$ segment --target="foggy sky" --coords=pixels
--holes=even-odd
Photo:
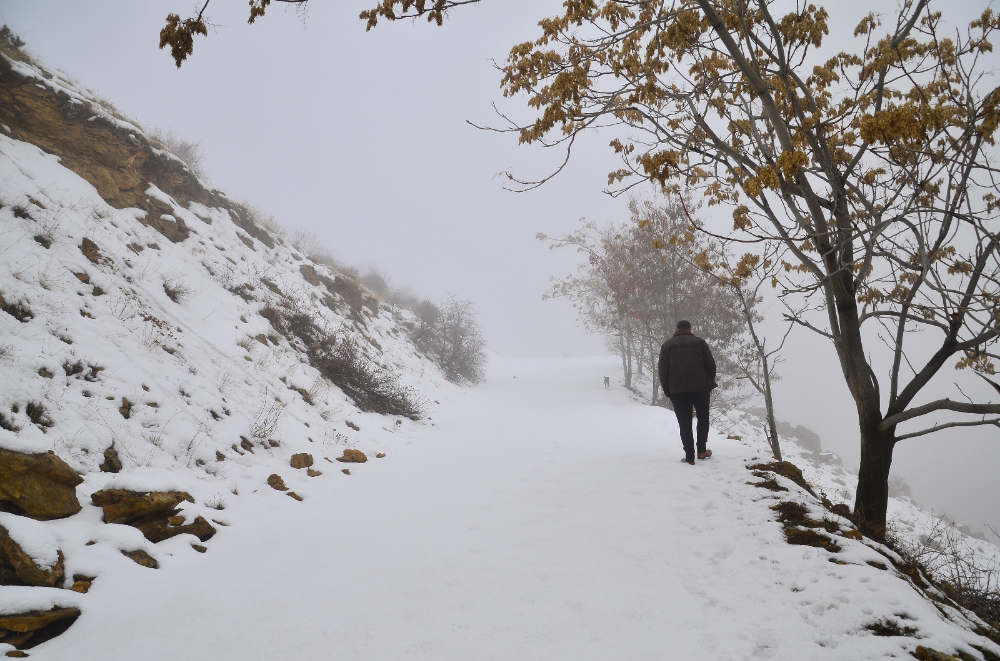
[[[512,45],[536,37],[535,21],[559,10],[558,0],[494,0],[453,13],[443,28],[404,20],[366,33],[357,15],[375,0],[312,2],[307,15],[275,5],[253,27],[246,24],[248,8],[244,0],[212,0],[207,16],[217,26],[208,38],[196,37],[194,56],[178,71],[166,51],[157,50],[158,33],[168,12],[190,15],[198,9],[186,0],[1,0],[0,17],[47,63],[65,70],[146,127],[160,127],[201,143],[211,183],[232,197],[246,199],[287,226],[315,231],[341,261],[358,266],[376,264],[397,284],[439,301],[449,294],[474,301],[491,348],[502,355],[589,355],[603,352],[603,341],[580,332],[572,308],[564,301],[541,301],[551,277],[572,273],[578,256],[566,250],[550,251],[533,237],[540,231],[554,236],[575,230],[579,218],[618,223],[628,218],[627,200],[605,196],[606,174],[618,165],[607,147],[611,134],[592,135],[575,147],[572,163],[559,177],[537,190],[519,195],[504,191],[497,173],[509,169],[526,179],[546,175],[562,156],[537,147],[517,147],[516,136],[480,131],[466,123],[501,125],[490,103],[526,119],[523,99],[503,100],[492,59],[501,63]],[[908,440],[897,446],[893,471],[911,481],[916,499],[980,528],[984,522],[1000,527],[1000,481],[994,476],[1000,459],[1000,434],[993,428]],[[844,456],[846,466],[858,466],[857,418],[830,344],[796,330],[785,354],[784,377],[777,385],[777,417],[818,431],[825,447]],[[835,2],[835,30],[851,30],[872,2]],[[986,3],[950,3],[945,11],[983,7]]]

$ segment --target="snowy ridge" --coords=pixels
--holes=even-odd
[[[57,548],[65,553],[65,589],[74,583],[74,575],[98,577],[97,587],[110,576],[131,577],[147,572],[120,552],[142,550],[166,568],[175,554],[193,554],[190,534],[153,545],[134,527],[101,523],[101,510],[90,504],[90,494],[102,488],[125,488],[138,491],[184,490],[195,498],[179,508],[188,521],[203,515],[224,534],[228,520],[224,508],[235,499],[268,487],[267,476],[277,472],[298,496],[308,500],[323,480],[344,479],[335,460],[345,448],[392,455],[415,430],[430,423],[360,411],[354,401],[312,368],[294,339],[282,336],[258,313],[267,306],[308,314],[322,330],[355,347],[361,358],[395,376],[429,415],[434,403],[456,390],[414,347],[397,322],[409,313],[388,311],[372,294],[350,282],[352,301],[328,287],[342,276],[299,255],[292,246],[253,227],[256,237],[271,238],[271,248],[236,225],[229,209],[190,202],[186,207],[152,184],[143,193],[164,209],[159,221],[184,224],[191,232],[176,242],[156,229],[147,210],[110,206],[87,181],[36,146],[0,133],[0,350],[0,447],[20,452],[55,452],[85,478],[76,491],[85,510],[67,519],[42,523],[3,514],[12,534],[42,566],[52,566]],[[1,587],[0,614],[87,604],[95,599],[59,588]],[[35,65],[7,60],[19,72],[98,109],[94,96],[63,77],[45,76]],[[316,459],[314,478],[288,466],[293,453],[310,453]],[[124,467],[116,476],[99,470],[107,449],[114,447]],[[139,131],[104,112],[122,131]],[[378,468],[371,462],[364,466],[350,464],[356,473]],[[298,504],[282,496],[286,508]]]

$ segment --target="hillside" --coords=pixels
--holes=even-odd
[[[671,412],[643,405],[619,383],[605,390],[601,377],[616,373],[617,358],[496,360],[482,386],[464,389],[448,382],[409,338],[417,319],[387,305],[352,278],[313,261],[254,221],[253,212],[206,184],[129,119],[60,72],[33,62],[3,33],[0,38],[0,474],[0,653],[50,660],[299,659],[885,659],[1000,659],[1000,630],[972,611],[954,587],[900,553],[933,532],[938,520],[903,498],[890,502],[897,549],[861,536],[849,518],[856,480],[800,428],[801,445],[785,443],[785,463],[772,463],[753,413],[716,416],[710,444],[716,456],[693,467],[678,462],[680,444]],[[1000,566],[998,549],[962,535],[962,549],[983,566]]]
[[[0,253],[0,449],[30,455],[52,451],[83,479],[77,490],[83,513],[45,526],[29,526],[22,538],[41,537],[66,557],[60,584],[93,583],[133,562],[119,552],[143,551],[158,564],[173,553],[192,553],[191,540],[204,549],[210,535],[227,524],[226,506],[267,485],[270,474],[282,477],[289,495],[306,500],[327,481],[347,478],[340,470],[378,470],[376,466],[334,462],[347,449],[390,456],[434,409],[433,400],[455,390],[415,348],[406,334],[407,311],[392,312],[356,281],[302,256],[292,245],[255,224],[248,210],[200,182],[179,160],[150,141],[138,126],[121,117],[64,74],[35,64],[7,43],[0,64]],[[155,535],[129,526],[101,524],[101,510],[91,504],[91,494],[102,489],[141,492],[185,492]],[[0,588],[0,612],[43,610],[57,604],[84,608],[88,595],[49,588]],[[9,512],[24,513],[11,484],[0,484],[0,501]],[[149,540],[179,534],[187,542]]]

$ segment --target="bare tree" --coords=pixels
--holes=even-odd
[[[450,296],[441,309],[438,321],[437,346],[436,358],[446,377],[453,381],[464,381],[475,384],[480,382],[485,378],[488,359],[486,352],[486,343],[479,329],[475,308],[470,301],[462,301]]]
[[[556,281],[547,296],[564,296],[574,303],[586,328],[602,334],[620,351],[627,385],[631,386],[633,360],[640,373],[646,364],[651,374],[653,404],[659,387],[656,365],[661,344],[671,335],[678,320],[684,318],[692,320],[717,353],[721,391],[731,390],[735,384],[736,370],[731,358],[745,329],[737,297],[733,291],[718,286],[719,280],[715,275],[706,273],[692,256],[719,255],[717,246],[690,226],[679,201],[665,198],[655,202],[634,200],[630,205],[632,216],[628,224],[601,228],[590,222],[577,232],[555,239],[539,234],[538,238],[549,242],[552,247],[573,246],[587,258],[579,267],[579,275]],[[752,310],[756,304],[755,299],[746,303]]]

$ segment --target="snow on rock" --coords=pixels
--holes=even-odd
[[[49,527],[42,522],[8,513],[0,512],[0,524],[7,532],[10,537],[31,560],[40,568],[49,569],[55,566],[59,560],[59,545],[56,536]]]

